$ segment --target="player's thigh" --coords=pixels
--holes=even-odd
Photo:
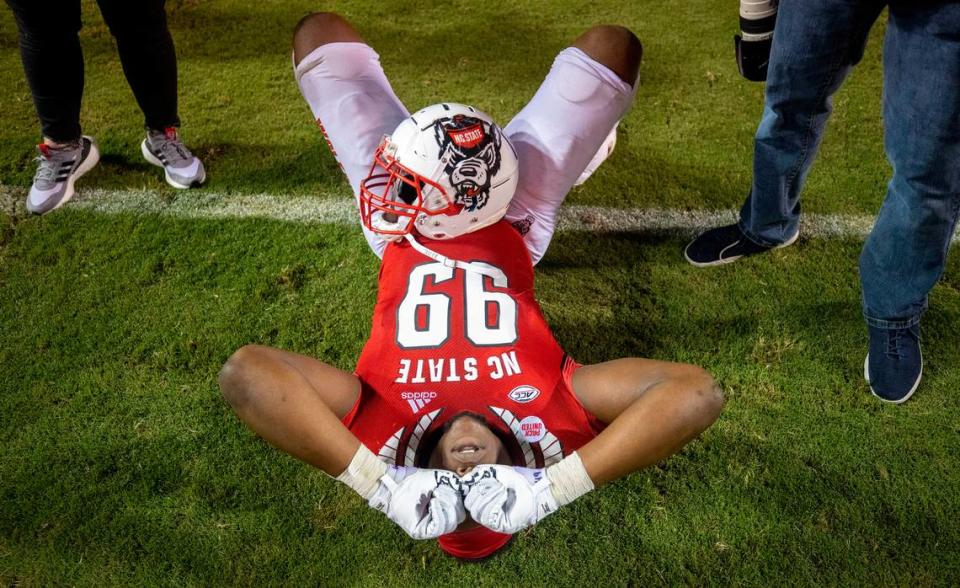
[[[334,156],[347,178],[354,196],[358,197],[360,183],[370,172],[375,153],[384,135],[389,135],[410,113],[395,94],[381,66],[378,54],[369,46],[360,40],[348,23],[337,17],[331,19],[324,16],[321,21],[334,21],[333,30],[323,34],[299,26],[295,38],[296,53],[294,70],[299,87]],[[382,257],[386,242],[366,227],[362,227],[365,238],[376,255]],[[322,43],[311,49],[315,43]]]
[[[304,56],[295,67],[295,75],[302,94],[309,105],[315,120],[323,133],[333,154],[346,175],[355,196],[359,192],[359,184],[369,173],[375,152],[384,135],[389,135],[410,113],[395,94],[381,66],[379,56],[371,47],[361,42],[333,42],[321,45]]]
[[[269,379],[272,371],[275,367],[294,370],[305,379],[313,390],[338,418],[343,418],[354,407],[361,390],[360,380],[353,374],[344,371],[311,357],[288,351],[259,345],[246,345],[235,353],[224,367],[224,373],[239,373],[239,379],[244,386],[257,387],[261,379]]]
[[[535,261],[544,253],[554,230],[558,212],[564,198],[619,120],[624,116],[633,100],[634,88],[622,80],[617,74],[576,47],[569,47],[558,55],[544,81],[531,100],[505,128],[505,132],[516,150],[520,166],[518,187],[507,213],[507,219],[524,227],[526,241]]]
[[[633,403],[653,387],[668,381],[688,383],[691,389],[704,387],[713,388],[713,379],[704,369],[694,365],[639,358],[623,358],[602,363],[582,366],[573,373],[572,383],[574,392],[581,404],[592,414],[603,422],[610,423]]]

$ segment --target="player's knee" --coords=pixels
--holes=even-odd
[[[683,419],[693,435],[698,434],[710,426],[719,416],[725,402],[722,390],[709,372],[697,366],[691,365],[682,365],[674,376],[680,387],[682,397],[678,399],[681,403]]]
[[[294,39],[305,36],[321,37],[329,34],[335,30],[350,26],[348,21],[337,13],[331,12],[316,12],[308,14],[300,19],[294,27]]]
[[[249,399],[249,387],[251,371],[256,362],[257,346],[253,345],[245,345],[233,353],[221,368],[218,378],[218,383],[223,397],[232,407],[237,408],[245,404]]]
[[[294,28],[293,42],[295,59],[297,63],[313,50],[325,44],[336,42],[362,42],[362,38],[345,18],[333,12],[315,12],[303,17]]]
[[[697,366],[690,366],[688,378],[690,382],[690,394],[695,412],[704,429],[711,425],[719,416],[725,404],[725,399],[722,389],[709,372]]]
[[[632,85],[637,78],[642,57],[642,45],[636,35],[626,27],[615,25],[596,25],[585,32],[574,42],[573,46],[579,48],[592,58],[612,70],[625,82]]]

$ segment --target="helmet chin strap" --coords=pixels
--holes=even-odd
[[[411,233],[404,234],[404,237],[415,250],[423,255],[436,261],[448,267],[461,269],[488,276],[492,278],[497,277],[492,270],[475,263],[465,262],[444,256],[434,251],[419,243]]]

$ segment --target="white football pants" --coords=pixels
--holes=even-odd
[[[635,88],[624,82],[613,72],[578,49],[570,46],[559,53],[544,81],[531,100],[504,129],[519,157],[519,185],[506,215],[523,236],[535,265],[544,255],[554,232],[561,203],[632,103]],[[347,176],[355,197],[359,195],[359,184],[369,173],[375,151],[384,135],[389,135],[410,114],[392,89],[381,67],[378,54],[365,43],[327,43],[308,54],[295,69],[297,83],[334,155]],[[364,227],[364,235],[375,253],[381,257],[386,242]]]

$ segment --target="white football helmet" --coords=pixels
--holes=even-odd
[[[472,107],[454,103],[443,103],[426,107],[403,121],[390,136],[385,136],[377,150],[369,175],[360,183],[360,208],[362,221],[366,227],[388,240],[398,240],[414,231],[431,239],[450,239],[493,224],[504,216],[518,183],[518,162],[514,148],[488,115]]]

